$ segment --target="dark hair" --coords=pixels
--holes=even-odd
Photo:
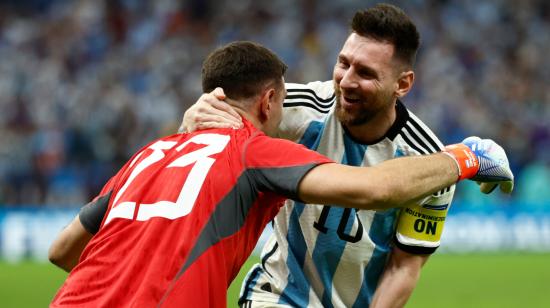
[[[351,25],[353,31],[362,36],[372,38],[379,41],[386,41],[394,45],[394,54],[396,58],[402,60],[408,65],[412,67],[415,61],[416,55],[420,42],[419,34],[412,20],[398,7],[388,4],[377,4],[375,7],[362,11],[357,12],[354,16]]]
[[[202,86],[204,92],[209,92],[218,87],[222,87],[227,97],[233,99],[243,99],[250,98],[258,94],[268,82],[272,81],[279,82],[288,67],[270,50],[257,43],[246,41],[237,41],[226,45],[213,51],[205,60],[202,67]]]

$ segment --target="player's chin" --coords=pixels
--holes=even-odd
[[[359,121],[358,120],[356,115],[357,111],[348,110],[341,107],[336,110],[336,115],[338,120],[345,126],[352,126],[357,124],[355,123]]]

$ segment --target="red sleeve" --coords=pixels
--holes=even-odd
[[[314,151],[308,149],[301,145],[286,140],[273,138],[268,137],[262,134],[250,139],[244,150],[243,158],[245,168],[250,176],[250,181],[261,191],[271,191],[288,198],[298,200],[298,186],[302,178],[312,169],[320,164],[334,162]]]

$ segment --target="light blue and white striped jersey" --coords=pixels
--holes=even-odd
[[[368,307],[393,244],[411,253],[433,253],[438,246],[444,222],[454,191],[452,186],[402,210],[392,209],[381,211],[358,210],[327,205],[313,205],[290,201],[282,208],[274,221],[274,231],[262,250],[261,263],[254,266],[244,280],[239,302],[242,306],[255,305],[306,307]],[[298,142],[338,162],[355,166],[370,166],[395,157],[427,154],[442,150],[442,144],[426,125],[414,115],[400,102],[396,103],[397,119],[384,138],[375,143],[366,145],[356,142],[345,131],[334,114],[335,99],[332,81],[306,84],[286,84],[288,94],[284,103],[283,121],[280,127],[280,137]]]

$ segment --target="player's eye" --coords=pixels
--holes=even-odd
[[[345,69],[349,67],[349,64],[346,62],[340,59],[339,59],[337,63],[337,66],[341,68],[344,68]]]
[[[367,79],[373,79],[377,78],[377,77],[376,73],[370,70],[367,70],[363,69],[358,71],[358,75],[362,78]]]
[[[366,71],[359,71],[359,75],[363,78],[368,79],[372,78],[372,74],[370,72]]]

